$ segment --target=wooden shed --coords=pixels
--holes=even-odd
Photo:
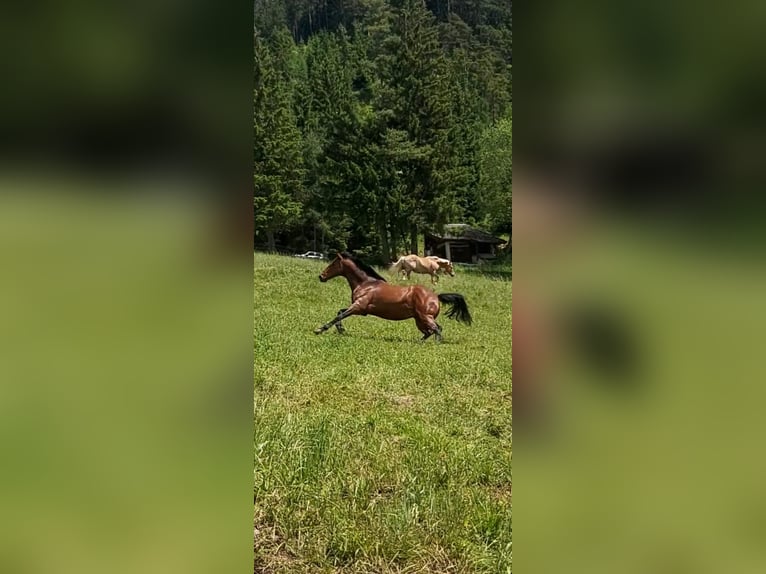
[[[440,235],[425,232],[424,239],[426,255],[434,255],[445,258],[457,263],[477,263],[483,259],[491,259],[495,257],[498,246],[505,244],[506,240],[494,236],[484,231],[471,227],[466,224],[447,224],[444,229],[444,233]]]

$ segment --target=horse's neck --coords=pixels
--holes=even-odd
[[[352,291],[361,284],[365,281],[369,279],[366,273],[354,266],[345,266],[345,271],[344,276],[347,280]]]

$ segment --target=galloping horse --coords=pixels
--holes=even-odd
[[[430,275],[432,284],[435,284],[438,280],[437,272],[441,269],[445,269],[449,275],[455,277],[454,269],[452,264],[449,260],[433,256],[422,258],[417,255],[413,254],[400,257],[391,267],[391,272],[397,275],[404,273],[408,281],[412,272]]]
[[[439,342],[442,338],[442,328],[435,320],[440,312],[440,302],[452,306],[446,316],[471,325],[472,319],[463,295],[455,293],[436,294],[420,285],[402,286],[391,285],[372,268],[357,258],[345,252],[340,252],[319,276],[319,281],[324,282],[338,276],[345,277],[352,292],[352,304],[347,308],[340,310],[335,318],[315,330],[314,334],[321,334],[334,325],[340,333],[344,332],[341,321],[351,315],[373,315],[389,320],[402,320],[414,318],[418,329],[424,334],[423,341],[434,334]]]

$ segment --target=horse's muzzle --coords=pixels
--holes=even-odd
[[[327,279],[326,279],[321,275],[319,275],[319,281],[323,283],[327,281]]]

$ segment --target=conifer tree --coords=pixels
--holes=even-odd
[[[256,35],[254,49],[254,220],[256,235],[265,234],[269,251],[276,249],[275,232],[288,229],[298,223],[302,208],[302,195],[303,173],[301,150],[301,139],[292,106],[291,86],[287,79],[285,68],[280,69],[277,63],[287,61],[286,54],[275,54],[274,44],[283,51],[288,44],[279,40],[269,43]]]
[[[278,244],[295,249],[353,249],[379,262],[388,262],[403,251],[416,251],[420,234],[454,221],[483,224],[497,231],[510,229],[511,169],[510,121],[511,91],[511,3],[502,0],[256,0],[254,132],[256,239],[274,249]]]

